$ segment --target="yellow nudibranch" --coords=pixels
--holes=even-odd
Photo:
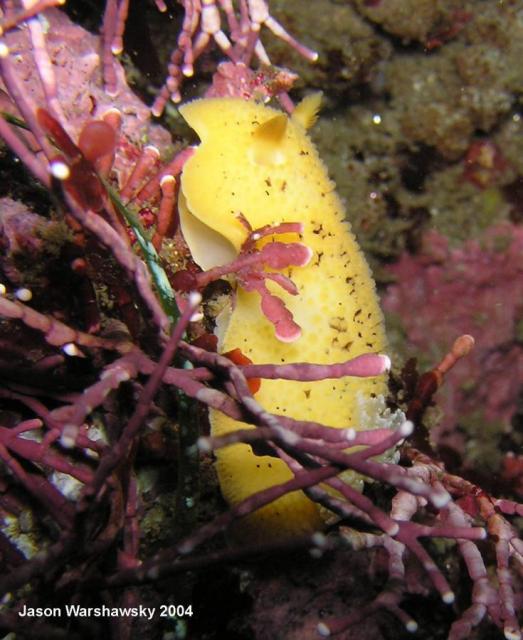
[[[306,130],[314,121],[320,100],[314,97],[304,100],[290,117],[275,109],[238,98],[218,98],[197,100],[180,107],[180,112],[202,141],[183,169],[179,204],[182,230],[195,260],[204,270],[234,260],[249,233],[239,219],[243,215],[254,229],[286,222],[301,222],[304,228],[300,239],[314,254],[306,266],[293,268],[290,275],[299,292],[294,297],[274,287],[303,333],[295,342],[282,342],[275,337],[274,328],[260,310],[259,295],[238,288],[235,301],[226,321],[219,322],[219,351],[224,353],[238,348],[256,364],[306,362],[326,364],[345,361],[367,352],[382,352],[385,346],[383,320],[370,270],[346,220],[343,206]],[[255,399],[268,411],[302,420],[313,420],[336,428],[361,428],[373,399],[386,393],[386,381],[383,375],[372,378],[347,378],[309,382],[264,379]],[[284,462],[272,456],[256,456],[249,445],[238,444],[216,451],[217,471],[222,492],[229,504],[235,504],[264,489],[291,479],[292,473]],[[240,521],[240,534],[250,540],[284,538],[305,534],[322,529],[323,523],[318,507],[301,490],[282,497]],[[210,416],[212,435],[219,435],[247,427],[212,409]],[[288,234],[287,241],[296,242],[296,234]]]

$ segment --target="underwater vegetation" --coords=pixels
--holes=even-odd
[[[97,25],[81,0],[3,0],[0,27],[0,190],[0,629],[7,638],[338,638],[520,638],[523,595],[522,318],[523,180],[521,119],[523,3],[443,0],[313,0],[307,10],[296,0],[191,0],[145,3],[111,0],[101,3]],[[361,244],[375,272],[376,287]]]
[[[441,449],[446,438],[445,446],[464,455],[472,465],[497,471],[506,453],[501,441],[509,429],[520,395],[522,359],[521,343],[517,332],[521,317],[521,288],[523,284],[523,235],[521,227],[507,222],[490,227],[479,239],[466,241],[460,248],[450,248],[448,239],[433,230],[423,235],[421,251],[415,256],[406,254],[390,268],[396,279],[384,298],[384,308],[397,316],[405,308],[418,308],[420,313],[403,318],[402,325],[408,333],[409,344],[436,359],[452,338],[448,328],[475,335],[475,348],[461,365],[449,374],[448,383],[438,396],[438,405],[443,415],[431,431],[431,436]],[[463,428],[474,429],[473,424],[481,424],[484,432],[482,439],[467,438],[455,427],[459,424]],[[507,366],[514,372],[514,376],[504,376],[502,370]],[[426,332],[426,326],[434,327],[429,337]],[[446,317],[447,323],[438,323],[437,318]],[[495,444],[489,443],[490,438],[498,439]],[[484,375],[476,376],[477,370],[482,370]]]

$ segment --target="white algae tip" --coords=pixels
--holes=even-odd
[[[317,626],[317,630],[320,636],[323,637],[330,637],[331,633],[329,627],[325,624],[320,622]]]

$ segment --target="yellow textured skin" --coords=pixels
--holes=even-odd
[[[301,123],[313,120],[312,114],[303,115],[303,108],[292,119],[268,107],[234,98],[197,100],[184,106],[179,111],[200,137],[201,144],[186,164],[182,175],[180,203],[182,228],[195,259],[205,268],[226,262],[236,256],[247,233],[237,218],[240,212],[254,228],[286,222],[301,222],[305,226],[301,239],[314,253],[308,265],[287,271],[300,292],[294,297],[269,282],[268,287],[284,301],[303,331],[301,337],[293,343],[282,343],[274,336],[274,328],[261,312],[259,295],[239,289],[234,307],[220,341],[220,351],[226,352],[237,347],[255,363],[287,363],[298,362],[325,363],[341,362],[367,352],[382,352],[385,346],[383,320],[370,271],[345,218],[344,210],[317,152]],[[385,376],[373,378],[348,378],[307,383],[281,380],[263,380],[255,399],[268,411],[300,419],[317,421],[330,426],[360,428],[361,399],[386,393]],[[233,505],[262,489],[290,480],[292,474],[284,462],[273,457],[254,455],[250,446],[239,444],[217,451],[217,471],[223,495]],[[294,491],[241,521],[241,533],[251,540],[293,536],[321,529],[322,521],[317,506],[301,492]],[[247,427],[211,410],[212,435],[217,435]],[[296,233],[277,240],[298,241]]]

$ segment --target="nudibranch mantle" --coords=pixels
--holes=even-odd
[[[247,230],[239,219],[241,213],[253,229],[285,222],[302,222],[303,230],[300,239],[289,233],[283,241],[300,241],[313,251],[313,257],[307,265],[286,270],[299,290],[296,297],[274,287],[302,329],[301,337],[293,343],[280,342],[274,335],[274,328],[261,312],[258,294],[239,289],[227,324],[220,332],[219,351],[226,352],[238,348],[255,363],[276,363],[308,362],[325,364],[344,361],[367,352],[382,352],[386,344],[382,316],[370,270],[345,217],[344,209],[324,166],[304,128],[314,120],[314,100],[304,103],[291,118],[277,110],[238,98],[214,98],[195,101],[180,107],[181,114],[198,135],[201,143],[183,169],[179,205],[182,230],[196,263],[206,269],[225,263],[236,257],[247,236]],[[302,420],[314,420],[330,426],[362,428],[362,398],[372,401],[386,393],[386,381],[384,375],[373,378],[347,378],[314,382],[263,380],[256,400],[268,411]],[[292,473],[284,462],[274,457],[255,455],[249,445],[239,444],[216,451],[217,471],[223,495],[233,505],[261,490],[291,479]],[[283,538],[312,532],[323,527],[317,506],[300,491],[281,498],[241,521],[241,535],[250,539]],[[213,410],[210,415],[212,434],[218,435],[247,427]]]

